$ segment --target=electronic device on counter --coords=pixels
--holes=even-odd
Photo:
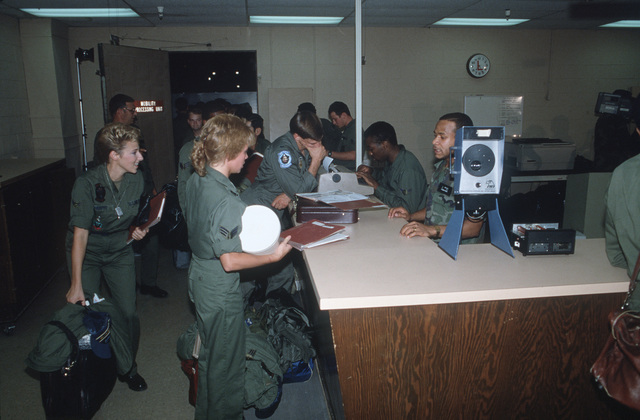
[[[324,173],[319,173],[318,178],[318,192],[324,192],[338,190],[347,191],[365,195],[372,195],[374,192],[374,188],[365,183],[361,183],[355,173],[342,166],[330,164],[328,172]]]
[[[574,254],[575,246],[576,231],[572,229],[558,229],[546,228],[538,225],[531,229],[526,226],[519,226],[512,231],[513,239],[513,248],[520,251],[524,256],[531,255],[559,255]]]
[[[492,244],[510,256],[514,256],[510,243],[499,213],[497,200],[503,171],[505,127],[501,126],[464,126],[456,131],[455,145],[451,147],[449,152],[450,172],[454,179],[454,186],[455,208],[438,245],[442,249],[455,260],[457,255],[462,235],[462,229],[465,217],[477,220],[486,218],[488,225]]]

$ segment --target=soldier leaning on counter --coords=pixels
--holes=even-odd
[[[316,114],[308,111],[302,111],[296,113],[290,121],[288,132],[278,138],[265,150],[264,157],[254,181],[240,196],[247,205],[258,204],[266,206],[274,210],[280,219],[283,230],[291,226],[285,211],[290,203],[295,199],[297,193],[310,192],[317,188],[318,184],[316,177],[317,172],[327,152],[321,142],[323,137],[322,123]],[[284,259],[279,267],[271,267],[271,273],[261,273],[268,277],[266,295],[281,288],[290,293],[294,279],[294,272],[290,257]],[[244,289],[245,299],[252,291]],[[248,288],[249,281],[242,286]]]
[[[416,236],[427,237],[438,240],[442,237],[455,208],[455,201],[453,192],[454,181],[450,174],[449,161],[449,152],[451,147],[455,146],[456,131],[464,126],[473,126],[472,118],[462,113],[452,113],[441,116],[434,130],[433,150],[436,160],[435,169],[428,188],[425,208],[413,213],[402,207],[396,207],[389,210],[388,217],[393,218],[403,218],[409,222],[400,231],[401,235],[411,238]],[[484,219],[472,219],[465,215],[461,235],[461,244],[482,242],[484,230]]]
[[[626,268],[629,276],[631,276],[640,251],[640,155],[636,155],[619,165],[613,172],[608,190],[605,196],[606,211],[605,216],[605,236],[607,257],[613,266]],[[636,124],[635,132],[640,136],[640,95],[634,101],[631,108],[631,118]],[[628,301],[629,309],[640,311],[640,287],[636,287]]]

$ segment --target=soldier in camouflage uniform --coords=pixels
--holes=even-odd
[[[449,172],[449,149],[455,145],[456,130],[464,126],[473,126],[473,122],[466,114],[460,113],[445,114],[440,118],[434,131],[433,149],[435,158],[440,161],[436,163],[427,194],[426,207],[413,213],[402,207],[396,207],[389,210],[389,218],[399,217],[409,221],[401,230],[400,234],[410,238],[416,236],[428,237],[437,240],[441,238],[455,208],[455,202],[453,192],[454,181]],[[482,242],[484,234],[484,219],[471,219],[466,215],[463,224],[461,239],[461,244]]]

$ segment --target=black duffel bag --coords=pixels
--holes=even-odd
[[[51,372],[41,372],[40,379],[42,401],[47,419],[70,418],[91,419],[112,391],[117,377],[115,356],[108,354],[109,358],[100,357],[91,349],[80,349],[78,340],[71,330],[62,322],[53,320],[48,323],[58,327],[64,332],[71,344],[72,350],[66,362],[61,369]],[[109,315],[101,311],[99,314]]]

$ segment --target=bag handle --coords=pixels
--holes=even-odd
[[[631,277],[630,278],[630,283],[626,298],[621,308],[623,310],[628,308],[628,302],[637,285],[638,274],[640,273],[640,254],[639,254]]]
[[[637,347],[638,343],[626,341],[623,336],[619,336],[615,333],[618,331],[617,326],[618,322],[623,322],[622,319],[625,318],[632,318],[636,320],[640,320],[640,316],[637,312],[628,310],[615,314],[615,318],[611,319],[611,331],[612,335],[615,340],[624,342],[628,347]],[[623,330],[631,329],[628,327],[624,327]]]
[[[68,376],[71,370],[77,361],[79,352],[79,343],[77,338],[69,328],[63,323],[57,320],[52,320],[47,323],[57,327],[63,331],[67,337],[72,346],[72,350],[70,355],[65,366],[62,367],[61,371],[64,376]]]

